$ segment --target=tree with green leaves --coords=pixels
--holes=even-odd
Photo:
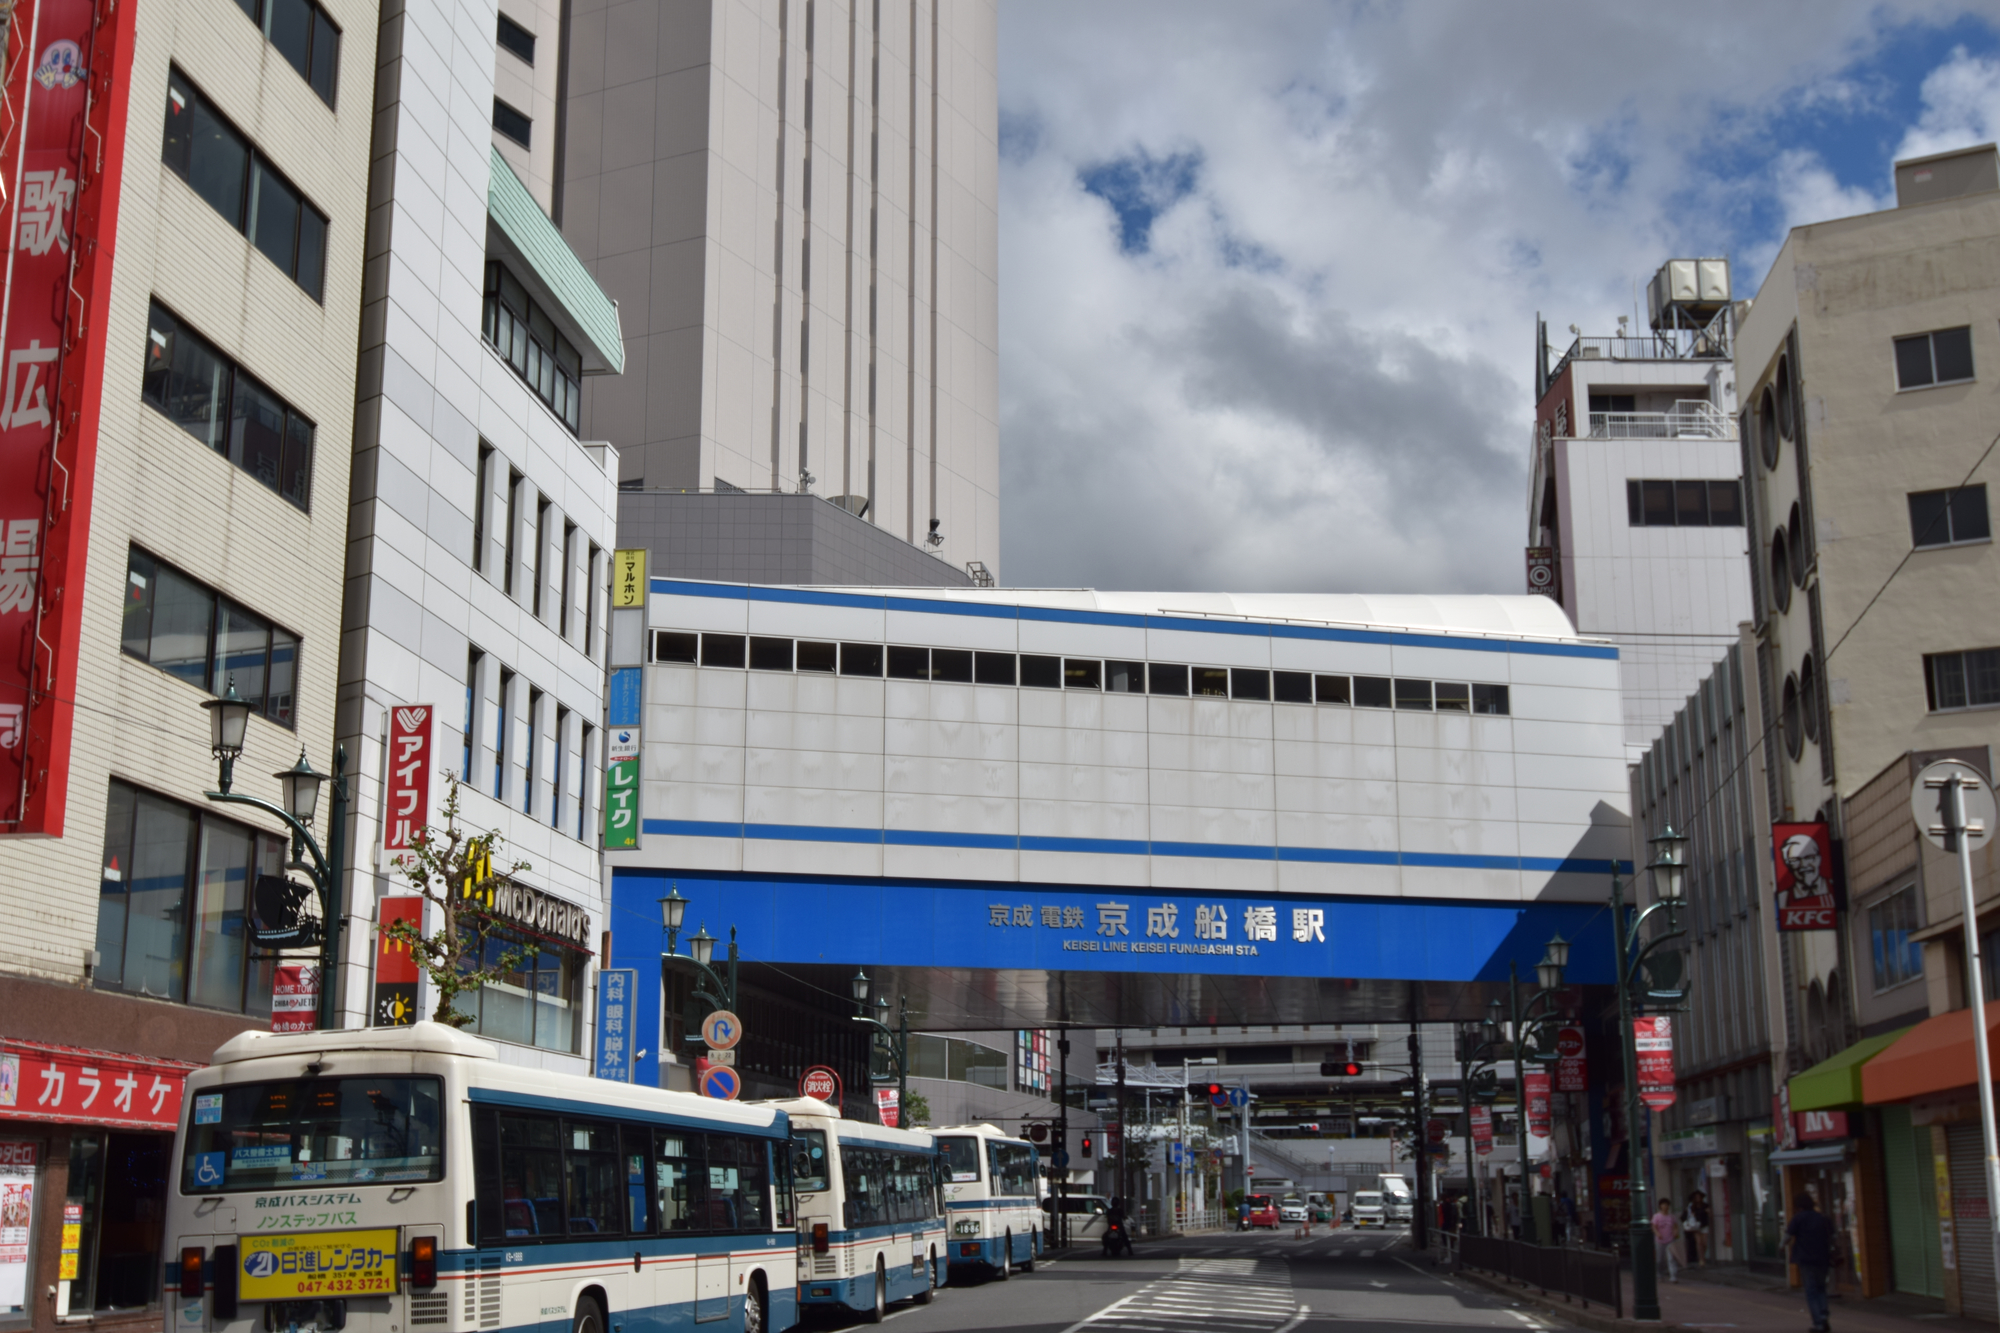
[[[447,791],[441,808],[442,826],[427,824],[416,833],[409,848],[391,857],[392,866],[426,902],[425,917],[439,922],[436,930],[426,933],[417,922],[395,921],[381,928],[384,935],[404,945],[430,983],[436,998],[432,1020],[457,1028],[471,1025],[473,1017],[457,1008],[456,999],[510,973],[537,950],[533,944],[520,943],[489,959],[487,950],[490,938],[508,933],[505,923],[491,911],[495,891],[532,866],[520,860],[495,873],[494,864],[503,843],[497,828],[478,834],[460,827],[460,777],[446,771]]]
[[[912,1092],[907,1094],[901,1105],[900,1119],[904,1128],[912,1128],[927,1127],[931,1120],[931,1110],[927,1098],[921,1094]]]

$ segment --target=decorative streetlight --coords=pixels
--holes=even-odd
[[[1486,1016],[1476,1024],[1461,1024],[1458,1033],[1461,1097],[1466,1113],[1465,1147],[1468,1179],[1471,1183],[1475,1231],[1486,1235],[1484,1212],[1480,1205],[1476,1154],[1472,1131],[1472,1108],[1487,1086],[1484,1080],[1497,1078],[1498,1051],[1501,1044],[1500,1002],[1496,999],[1489,1003]]]
[[[875,1014],[868,1013],[871,982],[865,971],[858,971],[849,986],[858,1010],[852,1019],[875,1030],[875,1035],[870,1040],[886,1049],[893,1066],[893,1079],[898,1089],[898,1114],[900,1120],[907,1098],[908,1016],[906,995],[899,996],[898,1005],[899,1015],[897,1027],[891,1028],[887,1022],[890,1005],[887,997],[878,997],[874,1003]],[[871,1060],[871,1082],[875,1081]]]
[[[336,1024],[335,993],[348,794],[344,776],[346,761],[344,746],[335,745],[327,845],[324,850],[310,831],[315,819],[320,789],[327,777],[311,768],[303,749],[295,766],[272,775],[279,781],[283,804],[233,792],[233,767],[244,748],[251,705],[239,695],[230,676],[221,695],[199,705],[210,714],[212,753],[218,761],[218,790],[204,794],[213,802],[247,805],[279,818],[292,834],[292,858],[285,869],[298,869],[308,876],[321,910],[319,984],[317,1026],[324,1032]]]
[[[1516,1078],[1517,1133],[1523,1230],[1527,1228],[1530,1183],[1529,1108],[1525,1077],[1525,1061],[1545,1064],[1556,1058],[1554,1051],[1541,1049],[1541,1036],[1546,1029],[1562,1020],[1555,1006],[1564,991],[1564,976],[1570,944],[1558,934],[1548,942],[1543,959],[1535,967],[1539,989],[1522,1004],[1516,967],[1510,962],[1511,1030]],[[1527,1050],[1531,1036],[1536,1048]],[[1504,1197],[1500,1202],[1504,1212]]]
[[[1643,1106],[1638,1092],[1635,1017],[1643,998],[1634,995],[1644,963],[1657,949],[1686,933],[1677,919],[1685,890],[1685,850],[1688,839],[1669,826],[1649,841],[1656,854],[1648,866],[1658,901],[1633,915],[1628,924],[1621,882],[1614,866],[1610,895],[1614,940],[1621,1048],[1625,1086],[1630,1248],[1632,1252],[1635,1320],[1656,1320],[1661,1317],[1657,1286],[1656,1255],[1650,1225],[1646,1176],[1639,1162]],[[1667,930],[1644,942],[1641,932],[1648,919],[1665,908]],[[1646,997],[1664,1002],[1662,1008],[1678,1003],[1679,992],[1649,989]]]

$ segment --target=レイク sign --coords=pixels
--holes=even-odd
[[[1834,860],[1829,825],[1824,822],[1772,824],[1776,887],[1777,927],[1780,931],[1837,930],[1837,898],[1833,874]]]
[[[385,768],[382,819],[384,849],[391,852],[408,851],[429,819],[430,772],[435,709],[429,705],[402,705],[389,708],[389,733]]]
[[[1633,1021],[1638,1090],[1641,1100],[1648,1108],[1657,1111],[1671,1107],[1677,1099],[1676,1080],[1673,1059],[1671,1016],[1636,1017]]]

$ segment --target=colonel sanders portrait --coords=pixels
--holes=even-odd
[[[1789,892],[1781,896],[1780,907],[1830,904],[1833,896],[1832,886],[1826,878],[1822,864],[1822,849],[1817,839],[1807,834],[1798,834],[1787,838],[1780,848],[1780,856],[1793,877]]]

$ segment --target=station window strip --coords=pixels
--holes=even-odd
[[[1183,697],[1211,697],[1250,701],[1509,716],[1510,688],[1505,684],[1132,661],[900,645],[800,640],[771,636],[656,630],[652,632],[650,660],[655,663],[769,671]]]

